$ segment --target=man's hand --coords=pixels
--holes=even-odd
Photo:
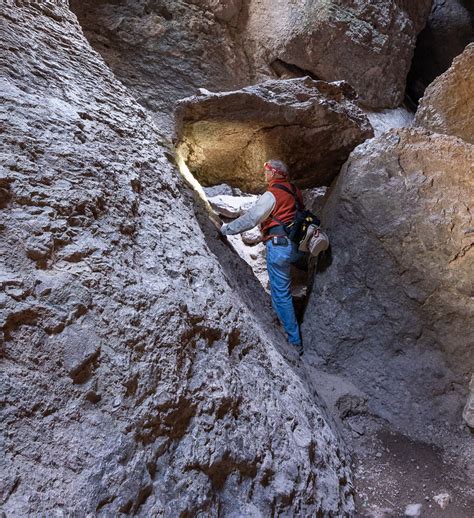
[[[225,241],[226,241],[226,229],[228,225],[224,223],[222,223],[221,219],[215,214],[210,217],[211,221],[215,227],[218,232],[218,236]]]

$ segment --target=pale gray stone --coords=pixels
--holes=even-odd
[[[421,515],[422,508],[422,504],[410,504],[408,505],[407,505],[404,512],[404,516],[409,517],[420,517]]]
[[[452,499],[449,493],[444,492],[434,496],[433,499],[441,508],[441,509],[445,509],[450,503]]]
[[[66,516],[228,516],[317,514],[350,515],[354,509],[350,473],[344,447],[326,419],[321,403],[279,327],[275,326],[268,298],[253,276],[249,267],[217,238],[203,205],[193,195],[174,165],[174,159],[154,122],[90,47],[65,0],[38,2],[3,2],[1,6],[2,85],[0,89],[3,146],[0,207],[2,272],[1,316],[3,336],[1,348],[1,507],[6,516],[52,516],[59,511]],[[151,11],[146,24],[125,19],[115,27],[125,43],[141,35],[143,44],[158,38],[167,13]],[[112,31],[117,20],[104,29]],[[227,19],[233,12],[220,13]]]

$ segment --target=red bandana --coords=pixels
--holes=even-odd
[[[273,167],[267,162],[264,163],[264,168],[267,170],[272,172],[272,173],[281,175],[284,177],[286,176],[285,172]]]

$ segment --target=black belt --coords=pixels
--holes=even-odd
[[[287,237],[287,233],[282,225],[278,225],[270,228],[266,233],[267,236],[274,235],[279,235]]]

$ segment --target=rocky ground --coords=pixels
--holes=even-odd
[[[459,460],[437,448],[428,442],[418,442],[398,433],[371,419],[355,418],[348,425],[353,429],[354,467],[356,494],[356,506],[358,516],[374,517],[415,516],[462,518],[470,518],[474,499],[472,488],[467,487],[465,476],[457,461]],[[446,432],[446,438],[451,440],[451,432]]]

